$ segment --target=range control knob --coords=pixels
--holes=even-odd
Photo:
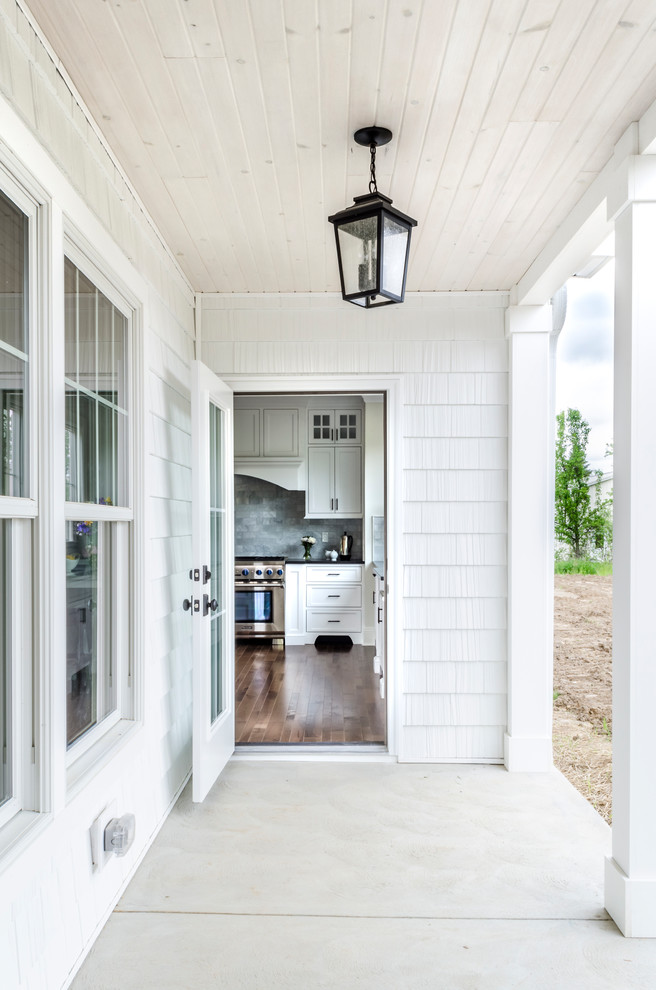
[[[273,570],[270,568],[269,567],[266,571],[266,575],[270,577],[271,576],[273,575]]]
[[[258,568],[256,571],[256,575],[258,576],[262,576],[262,570]]]
[[[277,575],[279,576],[283,576],[283,572],[284,573],[282,568],[279,568],[277,571]]]
[[[241,573],[242,573],[243,576],[248,576],[249,572],[248,568],[244,568]]]

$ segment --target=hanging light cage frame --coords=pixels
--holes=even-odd
[[[359,129],[354,135],[355,142],[371,149],[371,176],[368,193],[354,198],[354,204],[327,218],[334,225],[340,280],[343,299],[367,309],[385,305],[403,302],[405,291],[412,227],[417,226],[417,221],[392,206],[393,200],[378,191],[375,173],[375,156],[376,148],[389,142],[393,133],[387,128],[373,126]],[[377,223],[376,246],[375,285],[347,293],[343,266],[342,249],[339,233],[341,228],[354,222],[375,219]],[[385,254],[385,217],[407,232],[402,281],[400,293],[396,293],[383,284],[383,269]]]

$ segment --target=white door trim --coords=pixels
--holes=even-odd
[[[387,396],[385,429],[386,447],[386,525],[387,547],[386,584],[388,600],[395,604],[387,613],[387,664],[386,681],[387,751],[391,755],[399,758],[401,744],[403,639],[402,610],[403,581],[402,566],[402,378],[397,375],[381,375],[351,374],[325,376],[303,375],[260,375],[234,374],[221,377],[235,392],[277,393],[288,394],[298,393],[381,392]]]

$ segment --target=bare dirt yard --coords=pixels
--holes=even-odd
[[[555,575],[554,618],[554,760],[557,767],[592,804],[607,822],[611,822],[611,738],[612,724],[611,701],[612,665],[612,576],[566,574]]]

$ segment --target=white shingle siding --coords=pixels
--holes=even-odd
[[[404,691],[401,750],[403,759],[502,760],[506,710],[508,348],[504,335],[504,295],[482,294],[467,296],[412,296],[403,305],[365,313],[332,296],[318,301],[308,296],[202,296],[203,358],[219,376],[397,374],[402,381],[402,544],[403,601],[389,603],[403,619],[403,657],[398,659]]]
[[[194,296],[174,260],[107,151],[60,71],[18,6],[10,0],[0,0],[0,110],[4,115],[3,140],[74,226],[103,259],[120,256],[121,271],[139,305],[144,354],[142,379],[136,386],[145,397],[143,475],[149,497],[146,504],[146,526],[151,545],[144,571],[146,611],[145,649],[138,691],[143,698],[143,726],[80,784],[76,792],[57,796],[58,810],[14,861],[4,861],[0,889],[0,984],[11,988],[49,990],[61,987],[116,900],[125,881],[150,842],[191,768],[191,624],[180,608],[191,555],[189,363],[193,357]],[[91,874],[88,829],[94,818],[112,798],[120,812],[134,811],[137,822],[135,845],[124,859],[114,859],[100,875]],[[19,138],[24,124],[37,126],[36,140]],[[110,279],[117,273],[109,266],[106,274]]]

